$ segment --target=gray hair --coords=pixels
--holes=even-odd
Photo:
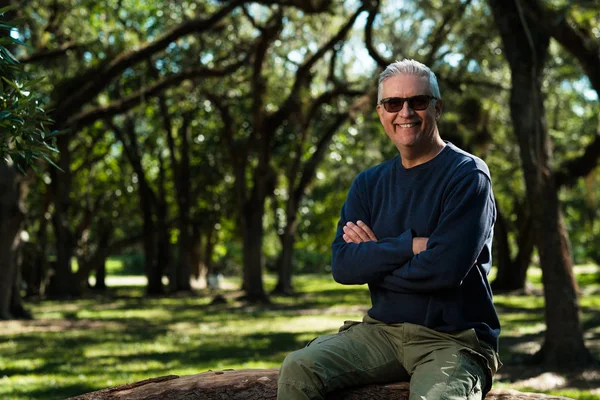
[[[381,101],[383,82],[392,76],[401,75],[412,75],[429,79],[431,95],[441,100],[441,96],[436,75],[425,65],[413,59],[404,59],[401,61],[397,61],[387,66],[387,68],[380,74],[378,84],[378,94],[377,103],[378,105]]]

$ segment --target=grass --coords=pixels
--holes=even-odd
[[[249,306],[234,300],[234,289],[223,291],[229,298],[229,304],[210,305],[211,293],[201,289],[195,295],[185,297],[143,298],[143,286],[114,286],[105,294],[74,301],[41,301],[27,304],[37,319],[33,321],[0,321],[0,399],[60,399],[111,386],[168,374],[187,375],[217,369],[268,368],[279,366],[286,354],[302,346],[314,336],[335,332],[344,319],[360,320],[371,302],[366,287],[338,285],[329,276],[301,276],[295,279],[295,287],[302,294],[293,298],[274,298],[274,304],[267,306]],[[534,295],[512,296],[503,295],[495,297],[503,324],[501,355],[510,372],[511,364],[518,366],[520,357],[537,349],[544,330],[543,311],[543,297]],[[590,279],[585,272],[585,294],[582,298],[588,343],[599,359],[600,330],[598,320],[600,313],[600,288],[596,279]],[[580,383],[567,382],[557,389],[535,390],[581,399],[600,398],[600,393]],[[496,386],[528,390],[530,381],[520,381],[510,374],[501,377]],[[119,271],[119,261],[112,259],[109,271]],[[272,288],[275,282],[273,277],[266,277],[266,289]],[[133,280],[116,276],[108,284]],[[228,287],[236,286],[240,282],[227,280]],[[536,285],[535,273],[533,269],[532,282]]]

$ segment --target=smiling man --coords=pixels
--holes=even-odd
[[[334,279],[341,284],[368,284],[373,305],[361,322],[347,320],[337,334],[317,337],[304,348],[288,355],[281,368],[278,384],[278,398],[283,400],[304,399],[324,399],[327,393],[349,386],[410,380],[410,400],[459,399],[482,399],[491,388],[493,375],[501,364],[497,355],[500,326],[487,277],[490,270],[492,235],[496,214],[489,170],[482,160],[441,139],[437,124],[443,105],[436,76],[428,67],[414,60],[405,60],[389,65],[379,78],[377,111],[384,130],[399,152],[399,156],[360,173],[352,185],[342,209],[336,236],[332,245],[332,271]]]

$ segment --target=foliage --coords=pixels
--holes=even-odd
[[[252,141],[253,117],[252,61],[265,24],[278,8],[257,1],[237,8],[211,29],[178,38],[169,45],[112,77],[84,109],[108,107],[157,81],[196,66],[214,70],[230,62],[233,55],[250,53],[242,68],[224,76],[189,79],[162,92],[172,124],[176,159],[182,156],[181,120],[185,112],[194,112],[190,147],[190,214],[194,225],[201,226],[203,238],[212,233],[216,241],[213,260],[226,271],[240,273],[242,263],[240,210],[236,201],[235,179],[247,179],[249,194],[258,161],[256,135]],[[491,169],[497,203],[508,219],[510,242],[515,244],[519,210],[527,200],[508,108],[510,76],[493,19],[484,2],[424,0],[405,2],[382,0],[373,31],[373,46],[387,59],[414,58],[429,62],[438,75],[445,104],[440,129],[443,137],[485,159]],[[39,84],[41,96],[53,106],[99,69],[131,51],[135,51],[182,23],[208,18],[223,7],[223,2],[145,2],[137,0],[68,1],[32,0],[23,3],[20,38],[32,45],[14,50],[20,59],[55,51],[57,55],[25,64],[31,74],[48,76]],[[343,201],[352,180],[361,171],[397,154],[382,130],[372,103],[338,127],[312,182],[307,186],[298,211],[295,271],[327,271],[331,243]],[[126,160],[123,144],[106,121],[100,120],[79,129],[69,140],[71,180],[67,218],[76,227],[86,221],[86,214],[93,208],[93,220],[88,226],[88,241],[77,241],[76,255],[93,248],[104,221],[115,221],[115,241],[139,235],[144,222],[139,203],[140,177]],[[335,78],[361,90],[373,86],[378,70],[364,44],[365,12],[355,25],[348,40],[340,43],[310,70],[311,84],[303,87],[293,113],[276,132],[270,166],[277,174],[277,185],[267,208],[263,253],[268,256],[267,264],[273,264],[281,247],[278,236],[285,221],[289,165],[302,131],[302,118],[315,97],[334,87],[329,75],[330,61],[336,57]],[[308,14],[293,7],[281,7],[285,24],[268,48],[260,78],[266,94],[259,111],[276,112],[292,89],[297,68],[341,25],[347,14],[361,3],[357,1],[333,1],[334,13]],[[544,85],[557,165],[578,156],[591,139],[598,125],[597,100],[582,95],[589,87],[576,60],[555,44],[547,68]],[[111,121],[120,128],[126,119],[133,120],[143,172],[152,190],[157,194],[163,187],[169,221],[178,217],[176,180],[179,176],[170,159],[164,117],[155,96],[139,96],[137,104],[121,111]],[[596,208],[598,169],[561,193],[576,261],[599,260],[597,241],[600,234]],[[323,105],[308,130],[308,137],[300,150],[303,163],[311,157],[320,136],[336,113],[345,111],[352,100],[348,95]],[[237,178],[233,169],[234,158],[225,146],[224,122],[209,93],[230,107],[237,148],[248,148],[248,168]],[[27,225],[35,229],[54,206],[46,206],[51,179],[48,175],[32,185]],[[582,6],[574,6],[574,18],[594,34],[597,15]],[[44,242],[40,236],[49,234],[50,254],[55,253],[53,233],[33,234],[33,241]],[[176,241],[179,233],[173,222],[167,235]],[[443,28],[440,43],[434,40],[439,27]]]
[[[104,296],[65,302],[41,301],[31,304],[39,321],[0,322],[0,364],[4,377],[0,379],[0,397],[18,400],[63,398],[102,388],[169,374],[188,375],[212,369],[269,368],[279,366],[287,353],[301,347],[314,336],[335,332],[344,319],[360,320],[370,301],[366,286],[346,286],[335,283],[329,275],[302,275],[296,281],[299,296],[278,298],[272,306],[262,308],[248,307],[234,300],[238,292],[231,289],[223,290],[230,304],[210,305],[210,293],[203,290],[193,297],[172,297],[144,299],[142,286],[117,286]],[[507,374],[524,355],[534,350],[543,332],[543,296],[504,295],[495,297],[503,328],[501,344],[502,361],[506,364],[494,386],[526,389],[513,381],[520,377]],[[581,288],[586,294],[582,300],[584,321],[590,328],[590,346],[596,353],[600,352],[598,320],[600,305],[600,287],[587,275],[597,273],[597,267],[582,266],[577,268]],[[593,398],[590,389],[564,388],[547,390],[551,394],[580,399]],[[540,270],[533,268],[529,276],[535,288],[540,289]],[[225,282],[228,288],[238,287],[239,280]],[[275,278],[268,277],[267,288],[274,287]],[[111,270],[117,268],[118,260],[111,260]]]
[[[43,78],[31,80],[23,71],[18,61],[8,48],[17,45],[25,45],[21,41],[9,35],[16,27],[20,20],[4,20],[4,15],[15,7],[4,7],[0,11],[0,63],[0,158],[5,159],[9,156],[22,172],[41,157],[52,164],[51,154],[57,151],[55,145],[55,136],[57,131],[48,132],[47,126],[52,122],[40,104],[39,96],[35,94],[38,85]]]

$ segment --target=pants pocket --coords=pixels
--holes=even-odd
[[[342,327],[340,327],[338,333],[340,333],[348,330],[352,327],[361,323],[360,321],[355,321],[347,320],[349,321],[344,321],[344,323]]]

